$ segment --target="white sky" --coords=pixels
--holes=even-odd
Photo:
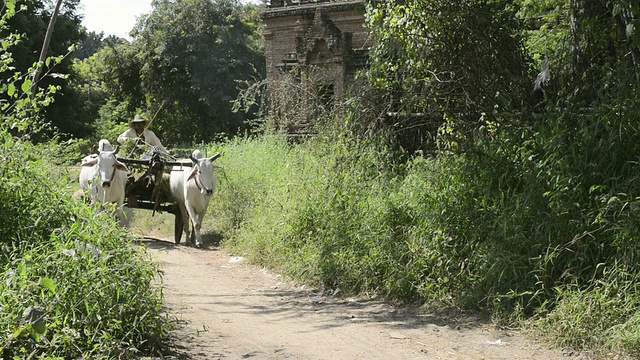
[[[143,14],[147,14],[151,12],[151,0],[80,0],[81,7],[79,13],[84,13],[84,19],[82,23],[89,31],[104,32],[105,36],[114,35],[124,38],[129,39],[128,33],[132,30],[136,22],[136,18]]]
[[[150,13],[152,8],[151,5],[152,0],[80,0],[79,13],[84,14],[84,19],[82,23],[89,31],[93,31],[97,33],[104,32],[105,36],[114,35],[131,40],[128,34],[133,28],[136,22],[136,18],[141,15]],[[259,3],[261,0],[241,0],[242,3]]]

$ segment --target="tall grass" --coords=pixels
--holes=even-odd
[[[67,174],[54,164],[58,162],[50,150],[20,142],[3,133],[0,148],[0,226],[2,251],[0,257],[0,353],[2,358],[129,358],[156,353],[166,348],[165,340],[169,324],[162,314],[161,289],[157,284],[159,277],[158,267],[141,248],[131,247],[126,233],[110,216],[98,213],[83,203],[73,200]]]
[[[473,133],[463,152],[424,156],[399,156],[386,135],[354,136],[346,131],[321,134],[318,138],[294,146],[278,135],[237,139],[222,145],[227,155],[215,212],[222,230],[227,236],[225,247],[264,265],[279,269],[289,276],[329,289],[340,289],[343,294],[376,293],[397,300],[484,311],[505,322],[531,320],[532,327],[554,336],[558,345],[582,349],[606,349],[638,355],[637,306],[640,294],[636,285],[639,271],[637,263],[639,220],[637,165],[638,132],[633,120],[638,112],[625,101],[625,108],[605,106],[592,109],[589,113],[550,109],[535,126],[505,127]]]
[[[283,137],[274,135],[255,138],[237,138],[224,144],[224,157],[219,160],[225,169],[218,172],[219,191],[219,201],[214,202],[212,212],[220,229],[230,240],[226,243],[230,248],[248,255],[257,262],[277,267],[295,265],[286,261],[288,253],[285,237],[291,231],[292,215],[297,214],[296,208],[308,196],[311,187],[322,186],[321,180],[328,169],[321,160],[312,156],[302,148],[290,146]]]
[[[468,266],[466,256],[473,249],[453,238],[445,226],[447,218],[457,216],[457,210],[464,198],[457,195],[466,191],[463,184],[454,177],[462,175],[437,171],[445,164],[464,169],[455,159],[417,159],[401,170],[395,169],[389,153],[371,143],[359,144],[346,140],[342,143],[320,139],[303,145],[291,146],[283,138],[267,136],[260,138],[238,140],[226,145],[227,161],[226,168],[227,180],[220,183],[220,209],[213,210],[221,217],[229,238],[225,244],[228,248],[249,256],[255,261],[281,269],[294,278],[303,279],[328,288],[339,288],[347,293],[370,291],[405,300],[424,298],[437,299],[445,303],[454,296],[447,289],[447,283],[468,284],[471,280],[459,276],[460,267]]]
[[[553,268],[562,273],[556,277],[557,306],[546,309],[538,325],[546,332],[555,334],[559,344],[575,347],[586,346],[603,349],[623,350],[635,357],[640,356],[637,328],[637,307],[640,296],[637,285],[640,268],[638,264],[640,219],[638,174],[640,170],[637,156],[640,139],[636,120],[640,110],[637,106],[637,92],[622,85],[615,87],[590,109],[576,109],[559,113],[551,111],[549,126],[539,132],[538,147],[540,151],[541,179],[548,183],[545,195],[552,211],[547,219],[553,221],[558,234],[558,255],[553,260]]]

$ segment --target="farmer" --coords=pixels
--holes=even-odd
[[[166,149],[162,145],[159,139],[152,131],[147,129],[148,121],[140,115],[135,115],[134,119],[129,122],[129,129],[117,137],[117,141],[122,144],[129,140],[134,140],[138,144],[146,145],[160,149],[166,152]]]

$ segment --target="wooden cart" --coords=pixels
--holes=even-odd
[[[147,209],[155,212],[167,212],[175,215],[174,229],[175,243],[179,244],[182,236],[184,223],[180,208],[171,196],[169,188],[169,175],[173,166],[178,165],[184,165],[191,166],[191,163],[168,161],[163,160],[162,155],[158,152],[151,152],[149,159],[138,159],[122,158],[118,157],[118,160],[127,165],[131,171],[125,189],[125,206],[136,209]]]

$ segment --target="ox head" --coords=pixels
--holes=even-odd
[[[109,141],[105,139],[101,139],[99,142],[98,147],[98,152],[103,152],[114,151],[113,147],[112,146],[109,142]]]
[[[211,196],[215,190],[216,186],[216,175],[214,169],[221,167],[213,163],[214,160],[218,158],[221,154],[217,154],[210,158],[204,158],[199,150],[195,150],[190,157],[193,164],[192,169],[187,181],[193,179],[202,194],[207,196]]]
[[[102,187],[106,188],[110,187],[111,183],[115,176],[116,171],[123,171],[128,172],[128,168],[122,163],[117,160],[116,155],[118,151],[117,146],[114,150],[109,151],[105,150],[99,151],[97,154],[90,157],[86,157],[81,166],[86,166],[90,167],[97,166],[96,174]],[[100,149],[111,149],[110,145],[105,147],[101,139]]]

